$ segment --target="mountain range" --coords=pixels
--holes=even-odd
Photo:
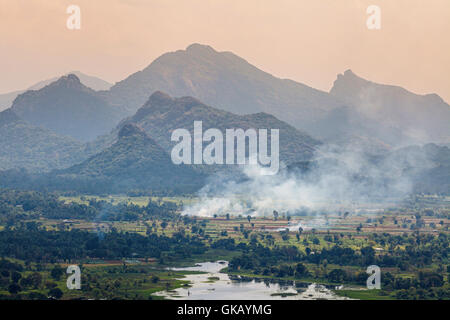
[[[147,67],[118,82],[109,89],[91,93],[100,109],[107,109],[111,116],[102,115],[97,128],[90,125],[88,131],[85,124],[81,125],[83,133],[77,132],[77,124],[64,122],[63,128],[57,128],[58,119],[52,119],[52,112],[56,110],[65,118],[73,117],[73,106],[46,106],[49,110],[42,120],[16,110],[21,117],[33,123],[84,141],[90,140],[114,127],[119,120],[132,115],[145,103],[153,92],[161,91],[175,97],[192,96],[209,105],[219,109],[241,115],[263,112],[272,115],[296,128],[306,132],[319,140],[340,145],[358,145],[366,151],[374,153],[384,152],[407,145],[433,142],[445,144],[450,142],[450,106],[436,94],[420,95],[412,93],[401,87],[374,83],[358,76],[350,70],[338,75],[329,93],[321,91],[291,80],[277,78],[257,68],[231,52],[218,52],[208,45],[192,44],[184,50],[166,53],[156,59]],[[77,100],[75,92],[72,99]]]
[[[129,76],[102,93],[110,103],[124,109],[124,114],[132,114],[145,103],[152,92],[159,90],[176,97],[191,96],[217,108],[237,114],[268,113],[289,124],[312,135],[317,138],[332,143],[358,145],[373,153],[386,151],[409,144],[418,144],[430,142],[450,143],[450,106],[435,94],[423,95],[414,94],[400,87],[378,84],[361,78],[349,70],[338,76],[330,92],[321,91],[291,80],[277,78],[259,69],[231,52],[218,52],[208,45],[192,44],[184,50],[166,53],[154,60],[148,67]]]
[[[67,185],[76,180],[79,186],[99,183],[104,189],[110,185],[119,188],[168,186],[175,176],[185,177],[195,185],[211,171],[203,167],[191,168],[170,167],[170,151],[175,143],[170,140],[172,131],[179,128],[188,129],[192,134],[194,121],[203,121],[203,129],[216,128],[222,131],[231,128],[280,129],[280,159],[287,165],[309,161],[322,144],[333,144],[339,148],[350,148],[382,158],[394,155],[423,153],[440,155],[422,168],[430,175],[424,176],[414,173],[418,183],[422,180],[427,189],[449,175],[450,156],[443,145],[450,145],[450,106],[436,94],[418,95],[400,87],[375,83],[364,79],[349,70],[338,76],[329,92],[321,91],[291,80],[277,78],[257,68],[231,52],[218,52],[209,46],[194,44],[183,50],[163,54],[143,70],[135,73],[112,86],[95,78],[88,79],[72,74],[38,84],[32,89],[17,95],[10,108],[0,113],[0,170],[24,168],[35,173],[54,171],[49,177],[56,178],[60,185]],[[144,181],[139,176],[139,170],[145,170]],[[91,89],[86,85],[89,81],[98,91]],[[161,167],[163,172],[153,171],[152,167]],[[169,159],[168,167],[161,163]],[[407,169],[408,162],[400,159]],[[147,153],[138,148],[148,148]]]

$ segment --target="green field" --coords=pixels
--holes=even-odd
[[[334,290],[334,293],[340,296],[347,297],[352,299],[365,300],[393,300],[394,298],[387,294],[382,292],[381,290]]]

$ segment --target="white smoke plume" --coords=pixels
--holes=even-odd
[[[274,210],[280,214],[293,215],[304,213],[312,213],[316,214],[347,211],[354,212],[363,208],[373,211],[374,206],[380,208],[400,200],[411,192],[412,188],[411,177],[405,173],[405,167],[424,167],[427,162],[426,156],[422,155],[411,158],[399,159],[398,155],[383,157],[378,159],[370,158],[362,152],[356,151],[351,148],[340,148],[328,146],[324,146],[317,151],[316,156],[309,169],[305,173],[298,170],[282,170],[276,175],[264,175],[265,168],[257,166],[245,166],[241,168],[244,179],[230,178],[223,174],[215,175],[208,184],[199,191],[199,202],[185,208],[183,214],[208,217],[214,215],[273,216]]]

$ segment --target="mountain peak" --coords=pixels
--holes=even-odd
[[[133,123],[127,123],[121,128],[118,134],[119,138],[120,139],[125,137],[134,136],[138,136],[147,137],[147,136],[144,130],[137,125]]]
[[[343,91],[354,90],[359,89],[370,83],[370,82],[356,75],[351,69],[347,69],[343,74],[338,74],[336,80],[334,81],[333,86],[330,91],[331,95],[336,95],[337,92]]]
[[[63,76],[58,79],[57,81],[72,83],[82,84],[79,78],[76,74],[72,73],[70,73],[68,74]]]
[[[174,99],[185,106],[185,107],[190,108],[197,105],[204,105],[204,103],[199,100],[198,99],[191,96],[184,96],[182,97]]]
[[[174,99],[167,94],[161,91],[155,91],[149,98],[146,104],[164,104],[171,103],[173,100]]]
[[[351,69],[346,69],[343,74],[338,74],[337,79],[336,81],[345,79],[347,81],[356,81],[361,80],[368,81],[364,79],[355,74]]]
[[[160,91],[156,91],[156,92],[152,94],[146,103],[141,108],[140,107],[132,118],[132,120],[135,122],[142,120],[150,114],[162,113],[166,112],[170,110],[177,110],[180,112],[188,110],[196,106],[200,105],[204,105],[202,102],[195,98],[188,96],[178,98],[174,98]]]
[[[74,88],[83,88],[85,87],[81,82],[77,75],[70,73],[59,78],[59,79],[52,83],[47,86],[50,87],[55,87]]]
[[[347,69],[344,73],[344,76],[356,76],[356,75],[351,69]]]
[[[197,43],[193,43],[186,48],[186,52],[195,53],[217,53],[216,49],[215,51],[211,46]]]
[[[75,83],[80,82],[84,85],[91,89],[96,90],[107,90],[113,85],[99,78],[85,74],[80,71],[71,71],[61,76],[53,77],[53,78],[41,81],[28,88],[27,90],[39,90],[50,84],[54,83],[56,81],[60,80],[63,82],[71,81]]]

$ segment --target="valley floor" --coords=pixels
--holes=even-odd
[[[450,299],[449,275],[450,271],[449,252],[450,198],[423,196],[410,201],[399,207],[386,208],[379,212],[358,212],[293,216],[253,217],[232,216],[188,217],[180,215],[183,206],[198,199],[186,197],[162,197],[94,196],[58,197],[30,192],[0,193],[0,255],[0,299],[161,299],[157,292],[170,292],[193,285],[183,276],[197,272],[176,270],[167,268],[191,266],[200,262],[225,260],[230,262],[223,272],[242,281],[289,283],[316,283],[329,286],[335,295],[354,299]],[[81,266],[82,290],[67,290],[65,268],[73,264]],[[367,268],[372,263],[381,267],[381,290],[366,290]],[[297,294],[285,292],[276,297],[287,298]],[[208,281],[213,283],[218,280],[212,277]]]

